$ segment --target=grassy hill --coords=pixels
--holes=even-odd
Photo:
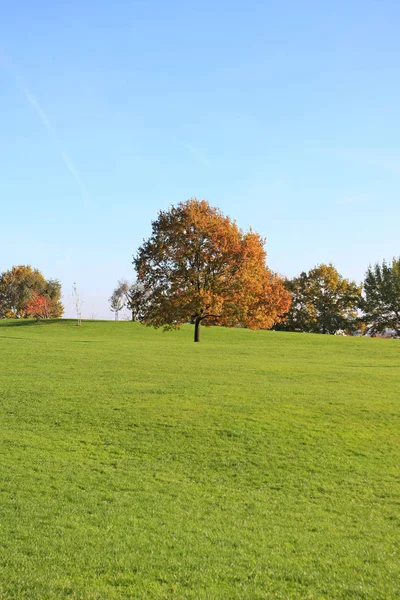
[[[0,321],[0,599],[211,599],[351,599],[392,600],[400,598],[400,444],[400,341],[212,328],[203,330],[201,344],[193,344],[191,326],[168,334],[128,322],[85,322],[79,328],[71,320],[46,323]]]

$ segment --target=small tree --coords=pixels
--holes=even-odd
[[[115,320],[118,320],[118,314],[121,309],[125,306],[125,299],[123,294],[120,288],[118,286],[113,292],[110,298],[109,297],[110,306],[110,310],[115,313]]]
[[[138,282],[143,285],[143,294],[146,300],[142,318],[145,323],[156,327],[163,326],[167,329],[178,328],[183,323],[191,322],[195,325],[194,342],[200,341],[200,323],[230,326],[239,325],[255,329],[271,327],[289,309],[291,295],[285,290],[282,279],[267,268],[263,239],[253,231],[243,233],[232,220],[203,200],[191,199],[166,211],[160,211],[158,217],[152,224],[152,235],[140,248],[133,262],[138,274]]]
[[[143,316],[147,297],[143,284],[137,282],[129,283],[127,280],[123,279],[118,281],[118,286],[115,291],[122,295],[124,299],[124,305],[131,313],[131,317],[132,321],[141,321]]]
[[[49,298],[45,296],[40,296],[36,295],[26,304],[26,311],[28,315],[37,319],[37,320],[44,319],[48,319],[50,314],[50,304],[51,302]]]
[[[389,264],[385,261],[369,267],[366,273],[364,283],[364,295],[362,305],[364,313],[364,319],[367,326],[371,333],[376,333],[384,331],[386,329],[393,329],[398,337],[400,334],[400,257],[392,260]]]
[[[81,311],[83,303],[83,301],[77,287],[76,283],[74,281],[73,285],[72,298],[76,311],[77,317],[77,325],[80,326],[81,324]]]

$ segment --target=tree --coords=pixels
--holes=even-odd
[[[26,312],[28,316],[36,318],[37,320],[50,318],[53,306],[52,307],[53,301],[47,296],[42,296],[36,295],[26,303]]]
[[[0,318],[25,318],[31,316],[27,308],[28,303],[36,296],[41,296],[47,298],[49,305],[49,315],[47,318],[56,318],[61,316],[63,312],[63,306],[60,300],[61,292],[61,284],[56,280],[46,280],[40,271],[28,265],[15,266],[10,270],[3,272],[0,277]]]
[[[118,320],[118,314],[121,309],[125,306],[125,299],[123,293],[119,287],[117,287],[113,292],[110,298],[109,297],[110,306],[110,310],[115,313],[115,320]]]
[[[195,326],[194,341],[198,342],[200,338],[200,326],[203,321],[205,325],[218,324],[228,326],[238,325],[255,329],[268,328],[280,320],[290,306],[290,294],[286,291],[282,279],[267,268],[264,241],[256,232],[250,231],[243,233],[234,222],[204,200],[191,199],[165,211],[160,211],[157,218],[152,224],[152,235],[139,249],[133,262],[138,275],[138,282],[143,285],[146,301],[143,312],[143,322],[156,327],[162,326],[166,329],[179,328],[182,323],[192,322]]]
[[[83,303],[83,300],[77,287],[77,285],[74,281],[73,285],[72,298],[72,300],[76,310],[77,318],[77,325],[80,326],[81,324],[81,311]]]
[[[297,277],[287,282],[287,287],[292,295],[292,303],[286,320],[280,328],[291,331],[299,331],[328,334],[333,334],[339,330],[356,331],[358,323],[358,311],[360,303],[361,286],[341,276],[332,264],[327,265],[321,264],[307,272],[303,272]]]
[[[122,295],[125,300],[125,304],[124,304],[131,313],[131,317],[132,321],[141,321],[147,300],[147,296],[145,292],[143,284],[136,282],[129,284],[127,280],[123,279],[118,281],[118,286],[115,291]]]
[[[364,313],[364,319],[369,330],[373,333],[383,332],[386,329],[393,329],[398,337],[400,334],[400,257],[392,260],[391,265],[384,261],[369,267],[366,273],[364,283],[364,295],[362,305]]]

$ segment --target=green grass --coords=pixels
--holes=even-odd
[[[154,331],[133,323],[85,322],[79,328],[71,321],[36,323],[0,321],[0,599],[234,599],[345,599],[397,600],[400,596],[400,435],[400,341],[210,328],[202,331],[202,343],[193,344],[191,326],[175,332]]]

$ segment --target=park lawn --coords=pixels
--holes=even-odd
[[[73,321],[63,320],[46,323],[0,321],[0,599],[238,599],[344,599],[397,600],[400,596],[400,341],[202,327],[202,343],[192,343],[193,327],[166,333],[128,322],[85,322],[78,328]]]

